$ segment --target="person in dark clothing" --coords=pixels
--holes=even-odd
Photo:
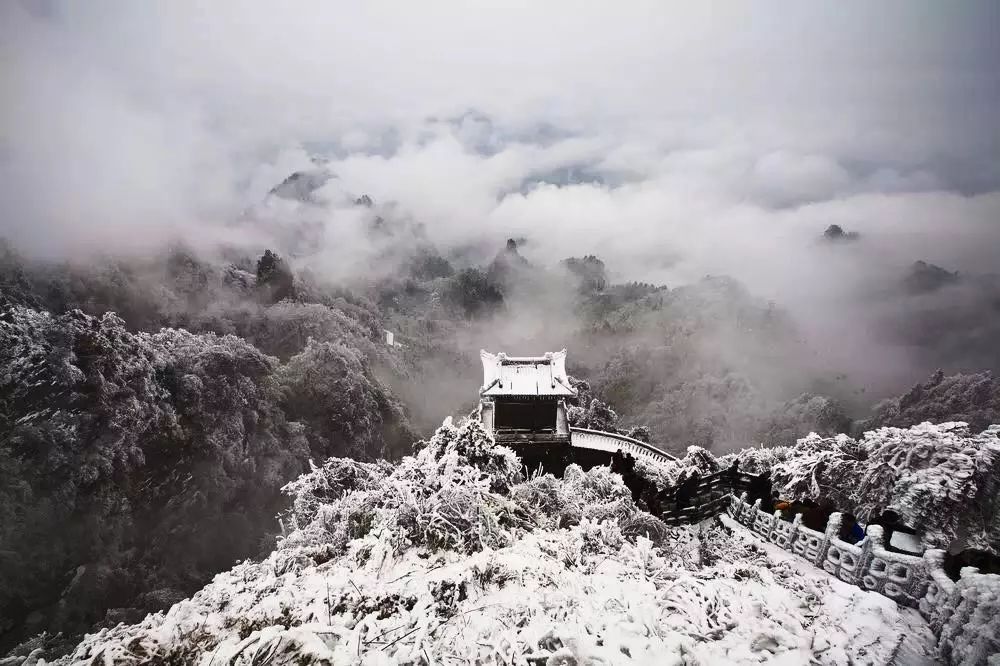
[[[788,522],[793,522],[796,515],[802,514],[804,519],[806,514],[815,508],[815,504],[809,500],[805,499],[797,499],[799,500],[789,501],[785,500],[776,502],[774,506],[776,510],[782,511],[782,519]]]
[[[726,471],[725,482],[728,488],[729,492],[736,494],[736,489],[739,484],[739,461],[735,459]]]
[[[856,517],[850,513],[844,513],[842,516],[842,522],[840,532],[837,536],[840,540],[850,544],[854,544],[860,541],[864,536],[864,530],[857,521]]]
[[[759,499],[761,500],[761,506],[766,510],[771,499],[772,495],[772,486],[769,474],[766,473],[752,477],[747,493],[747,502],[752,503]]]
[[[869,523],[880,525],[883,529],[883,540],[886,550],[911,555],[919,555],[922,551],[916,530],[902,523],[901,518],[896,511],[887,509]]]
[[[648,483],[644,477],[634,470],[636,463],[635,458],[626,452],[616,451],[612,456],[612,461],[611,470],[621,475],[624,483],[630,490],[634,502],[638,505],[643,494],[645,487]]]
[[[700,476],[696,469],[678,485],[675,495],[675,508],[679,511],[690,505],[695,494],[700,480]]]
[[[776,497],[772,508],[781,512],[781,518],[788,522],[793,522],[794,518],[797,514],[803,514],[810,508],[800,500],[791,501],[778,499]]]
[[[778,493],[774,492],[772,495],[772,510],[777,510],[782,511],[783,515],[789,515],[794,502],[787,500],[781,499]]]
[[[802,525],[814,530],[821,532],[825,531],[830,517],[835,510],[832,504],[824,501],[821,506],[809,499],[805,499],[803,502],[807,509],[803,512]]]

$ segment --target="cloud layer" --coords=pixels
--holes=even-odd
[[[527,236],[526,256],[544,264],[572,254],[599,253],[622,278],[678,283],[717,273],[734,274],[760,295],[790,304],[821,332],[845,320],[840,306],[918,258],[971,272],[990,270],[1000,247],[1000,148],[997,26],[1000,8],[993,2],[812,3],[778,8],[747,4],[520,2],[474,7],[462,2],[295,2],[279,7],[233,2],[152,4],[105,0],[82,3],[56,1],[5,3],[0,11],[3,105],[0,141],[0,233],[26,252],[51,256],[140,251],[177,237],[208,244],[222,240],[280,244],[280,222],[310,218],[328,241],[303,262],[339,278],[366,265],[353,197],[364,192],[425,226],[431,239],[445,247]],[[247,226],[242,215],[293,170],[311,167],[319,154],[336,178],[318,193],[325,205],[270,207],[264,228]],[[835,223],[862,234],[861,242],[836,248],[816,242],[825,227]]]

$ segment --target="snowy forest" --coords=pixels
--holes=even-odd
[[[109,259],[101,268],[30,262],[8,247],[4,255],[0,330],[3,394],[0,500],[3,547],[0,590],[8,649],[44,631],[53,650],[70,648],[81,632],[138,620],[184,599],[236,561],[265,556],[275,547],[280,515],[294,498],[291,521],[306,533],[320,502],[342,494],[359,481],[322,481],[328,489],[313,499],[304,490],[324,475],[389,474],[381,461],[398,461],[434,431],[434,414],[464,416],[475,406],[478,369],[469,347],[492,322],[523,306],[519,295],[534,289],[565,303],[574,324],[561,332],[581,361],[569,367],[579,396],[569,410],[571,424],[653,441],[683,458],[678,468],[647,471],[661,486],[676,482],[683,468],[715,473],[736,455],[748,471],[770,470],[787,496],[821,498],[863,516],[899,500],[907,520],[926,529],[928,542],[944,547],[960,536],[969,546],[996,552],[1000,541],[1000,455],[995,434],[977,434],[1000,419],[1000,386],[989,372],[934,376],[863,411],[851,407],[861,401],[801,361],[799,378],[777,393],[772,378],[755,372],[761,359],[782,357],[785,375],[799,357],[793,321],[775,305],[758,302],[733,278],[711,278],[680,287],[610,282],[601,259],[591,255],[540,268],[521,257],[515,243],[501,248],[491,263],[458,268],[427,245],[414,250],[404,277],[377,281],[369,291],[321,284],[269,249],[252,258],[215,265],[177,247],[141,264]],[[739,333],[741,364],[708,359],[698,349],[705,339]],[[326,549],[345,549],[355,528],[345,525],[312,537]],[[418,537],[434,549],[453,550],[477,532]],[[966,422],[964,427],[923,435],[918,423]],[[356,460],[361,467],[329,467],[324,462]],[[487,524],[527,519],[516,512]],[[385,329],[395,330],[396,345],[385,344]],[[739,442],[758,447],[730,454]],[[946,490],[927,492],[940,478]],[[655,518],[638,513],[639,526]]]
[[[700,664],[733,663],[996,664],[1000,623],[1000,135],[997,131],[996,6],[977,2],[953,9],[892,3],[843,13],[831,2],[776,11],[631,2],[613,10],[559,2],[543,7],[473,8],[447,0],[420,9],[396,3],[307,2],[300,10],[217,4],[15,0],[0,7],[0,325],[0,666],[184,664]],[[662,457],[569,466],[561,476],[527,467],[481,416],[481,349],[530,358],[564,349],[567,355],[566,428],[594,430],[652,446]],[[891,551],[865,530],[891,514],[918,535],[923,554],[906,561],[922,592],[907,604],[817,564],[760,532],[779,504],[791,531],[806,525],[829,544],[854,522],[869,561]],[[693,502],[704,479],[729,479],[713,517],[687,525],[668,518],[664,502]],[[796,510],[819,507],[824,519],[792,518]],[[735,478],[764,483],[743,496]]]

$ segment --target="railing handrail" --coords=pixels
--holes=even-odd
[[[585,428],[570,427],[570,433],[579,432],[593,435],[602,436],[626,442],[643,449],[656,456],[661,456],[670,460],[677,460],[676,457],[652,445],[630,437],[616,433],[613,433]]]

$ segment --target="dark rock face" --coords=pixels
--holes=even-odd
[[[907,291],[912,294],[926,293],[935,291],[945,286],[958,283],[960,279],[959,272],[952,272],[933,264],[921,260],[914,263],[904,280],[904,285]]]
[[[845,231],[840,225],[832,224],[824,231],[824,238],[829,241],[848,241],[857,240],[860,236],[859,232],[851,231]]]
[[[324,168],[311,171],[300,171],[292,174],[279,184],[270,190],[271,194],[280,198],[297,200],[305,202],[312,202],[312,193],[324,185],[332,178],[332,174]]]

